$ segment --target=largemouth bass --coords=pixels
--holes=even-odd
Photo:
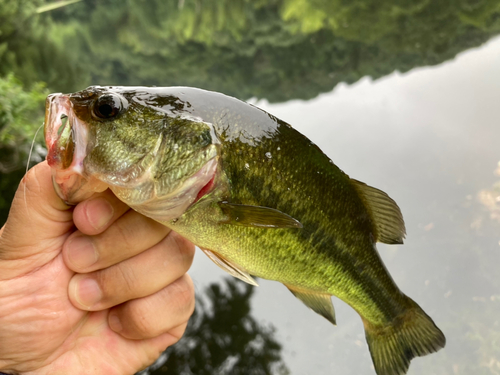
[[[351,178],[343,172],[313,143],[286,123],[258,108],[223,94],[185,87],[154,88],[140,87],[94,87],[70,95],[52,94],[46,100],[45,137],[48,149],[47,161],[53,169],[54,186],[62,199],[69,203],[75,203],[98,191],[110,188],[117,197],[135,210],[171,228],[197,245],[221,268],[243,281],[256,285],[253,276],[280,281],[299,299],[313,310],[335,324],[335,315],[330,296],[335,295],[355,309],[361,317],[374,366],[378,375],[406,374],[411,358],[437,351],[445,345],[445,337],[429,316],[411,299],[401,292],[387,271],[375,247],[375,243],[401,244],[405,235],[405,227],[399,207],[386,193]]]

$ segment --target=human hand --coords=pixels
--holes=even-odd
[[[37,375],[132,374],[152,363],[165,348],[177,342],[184,332],[188,320],[194,309],[194,289],[191,279],[186,273],[191,264],[194,253],[194,246],[167,228],[131,210],[108,190],[94,195],[72,209],[57,196],[52,187],[50,167],[44,162],[32,168],[24,178],[15,196],[7,222],[0,232],[0,373]]]

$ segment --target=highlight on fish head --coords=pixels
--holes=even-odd
[[[142,213],[151,214],[151,210],[162,213],[161,220],[170,220],[180,215],[197,199],[198,195],[214,178],[217,169],[218,149],[211,125],[191,115],[189,111],[190,103],[175,95],[162,94],[160,89],[141,87],[107,87],[94,86],[70,95],[52,94],[46,99],[45,138],[48,151],[47,160],[53,171],[54,186],[60,197],[69,204],[74,204],[87,198],[94,193],[110,188],[121,200]]]

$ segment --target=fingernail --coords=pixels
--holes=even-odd
[[[95,228],[93,229],[99,230],[108,224],[112,217],[114,213],[114,209],[110,203],[106,199],[102,198],[98,198],[91,200],[87,203],[86,214],[90,224]]]
[[[123,328],[121,324],[120,320],[116,314],[112,313],[111,313],[108,319],[108,322],[111,329],[116,332],[121,332]]]
[[[84,269],[94,264],[98,259],[98,254],[91,239],[86,236],[79,236],[70,240],[68,247],[68,254],[69,262],[78,270]]]
[[[90,278],[83,278],[78,280],[76,284],[75,297],[78,303],[85,307],[90,308],[100,301],[102,298],[102,292],[98,284],[94,279]]]

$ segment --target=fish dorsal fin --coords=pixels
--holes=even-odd
[[[399,208],[395,201],[389,197],[386,193],[357,180],[351,179],[358,191],[361,195],[365,204],[369,210],[376,227],[376,241],[388,244],[402,244],[406,233],[403,217]]]
[[[257,282],[245,271],[238,266],[224,258],[220,255],[210,250],[202,249],[203,252],[217,265],[222,269],[227,272],[231,275],[251,285],[258,286]]]
[[[265,228],[302,228],[302,224],[297,220],[286,214],[276,209],[260,206],[256,206],[239,204],[235,204],[227,202],[218,202],[221,209],[226,216],[225,220],[220,221],[220,223],[225,224]]]
[[[336,321],[334,308],[331,299],[331,295],[322,293],[315,292],[304,290],[299,289],[293,286],[288,285],[284,285],[293,293],[295,297],[299,299],[307,306],[320,315],[324,317],[334,325],[336,325]]]

